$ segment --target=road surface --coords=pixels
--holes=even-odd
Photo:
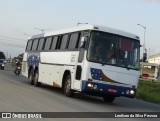
[[[123,97],[116,98],[116,99],[112,104],[108,104],[104,102],[102,98],[89,96],[85,96],[77,95],[73,98],[70,98],[63,95],[63,91],[60,89],[54,88],[50,86],[44,85],[40,87],[35,87],[29,84],[28,79],[24,77],[21,74],[19,77],[14,75],[13,71],[13,67],[12,67],[8,64],[7,63],[5,70],[0,70],[0,112],[160,112],[160,105],[147,102],[141,100],[125,98]],[[94,119],[96,118],[80,119],[76,118],[72,119],[66,119],[68,118],[64,119],[69,121],[72,120],[80,121],[83,120],[90,121],[105,120],[103,121],[110,120],[115,120],[117,119],[108,119],[100,118]],[[145,120],[152,120],[150,119],[139,118],[125,119],[121,118],[117,120],[140,120],[140,121]],[[63,119],[53,119],[56,120],[65,120]],[[47,120],[54,120],[52,119],[44,119]],[[155,119],[153,120],[157,120],[159,119]]]

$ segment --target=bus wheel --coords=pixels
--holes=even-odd
[[[103,98],[105,102],[110,103],[112,103],[115,99],[115,97],[113,96],[104,96]]]
[[[71,76],[67,76],[66,80],[65,78],[64,90],[64,94],[69,97],[73,97],[74,96],[74,92],[71,88]]]
[[[34,83],[34,76],[33,69],[31,69],[29,75],[29,82],[32,86]]]
[[[37,87],[41,86],[41,83],[39,82],[38,81],[39,76],[38,71],[36,71],[34,77],[34,85]]]

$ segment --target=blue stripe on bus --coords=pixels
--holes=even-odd
[[[87,93],[92,95],[93,93],[93,95],[102,96],[106,95],[121,96],[134,98],[136,93],[136,88],[132,88],[119,86],[99,83],[96,82],[82,81],[82,93]],[[92,86],[91,88],[87,86],[89,83],[93,84],[93,88]],[[135,93],[131,95],[129,92],[131,91],[129,90],[133,90]]]
[[[40,58],[40,53],[35,52],[33,53],[28,53],[28,59],[27,57],[28,67],[32,66],[34,68],[39,66]]]

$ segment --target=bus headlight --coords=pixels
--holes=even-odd
[[[135,93],[134,90],[130,90],[130,94],[133,95]]]
[[[4,67],[4,64],[1,65]]]
[[[87,86],[90,88],[94,87],[92,86],[94,85],[90,83],[89,82]]]

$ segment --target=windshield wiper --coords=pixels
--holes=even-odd
[[[128,65],[126,66],[127,70],[131,70],[130,69]]]
[[[104,60],[102,63],[101,61],[102,66],[106,65],[107,64]]]
[[[125,66],[126,65],[127,70],[130,70],[129,66],[126,62]]]

